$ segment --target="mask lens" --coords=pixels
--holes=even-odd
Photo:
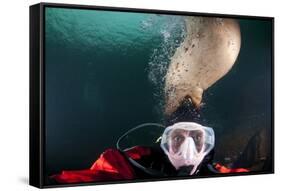
[[[193,137],[193,140],[195,144],[197,152],[201,152],[201,151],[203,147],[204,141],[204,136],[203,138],[204,134],[203,131],[199,130],[192,130],[194,131],[190,131],[189,135],[192,139]]]
[[[177,153],[181,150],[180,149],[186,138],[186,136],[188,133],[188,131],[181,129],[177,129],[173,131],[172,131],[170,136],[171,142],[171,148],[173,152],[173,153]]]

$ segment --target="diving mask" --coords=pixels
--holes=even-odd
[[[206,155],[214,148],[215,140],[214,132],[212,128],[203,126],[199,124],[191,122],[180,122],[166,128],[162,136],[161,147],[175,168],[178,170],[183,167],[191,167],[189,174],[191,175],[195,173],[198,167]]]

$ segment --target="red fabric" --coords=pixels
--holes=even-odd
[[[88,182],[99,181],[122,180],[127,180],[135,178],[134,172],[130,164],[125,158],[118,150],[114,149],[108,149],[103,153],[102,153],[98,159],[93,164],[90,169],[80,170],[68,171],[64,171],[60,174],[54,175],[50,177],[54,179],[59,183],[75,183]],[[150,154],[150,149],[148,148],[136,146],[126,151],[127,154],[132,158],[136,160],[141,158],[142,156]]]
[[[239,168],[231,169],[224,166],[220,164],[216,164],[215,167],[220,173],[232,173],[245,172],[249,172],[249,170],[244,168]]]
[[[131,158],[135,160],[138,160],[144,156],[147,156],[151,154],[151,150],[147,147],[146,147],[137,146],[133,147],[125,151],[127,155]]]

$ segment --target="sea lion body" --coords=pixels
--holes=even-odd
[[[203,91],[210,87],[218,80],[224,76],[231,68],[235,62],[240,50],[241,41],[240,28],[238,23],[233,19],[220,18],[202,17],[188,17],[186,20],[187,35],[183,42],[177,49],[171,60],[166,76],[165,86],[166,102],[165,113],[170,114],[175,111],[186,98],[190,98],[193,104],[199,108],[202,98]]]

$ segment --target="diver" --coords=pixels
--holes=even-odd
[[[130,130],[120,137],[117,142],[117,149],[108,149],[100,155],[100,156],[89,169],[70,171],[64,171],[59,174],[51,176],[51,179],[58,183],[77,183],[103,181],[143,179],[175,177],[202,176],[224,173],[249,172],[248,170],[243,168],[231,169],[213,162],[215,139],[215,133],[211,127],[206,127],[194,122],[179,122],[165,128],[163,125],[155,123],[148,123],[142,124]],[[136,145],[132,147],[124,149],[120,148],[120,142],[131,133],[147,126],[155,126],[161,128],[163,133],[161,137],[151,146],[146,146]]]

